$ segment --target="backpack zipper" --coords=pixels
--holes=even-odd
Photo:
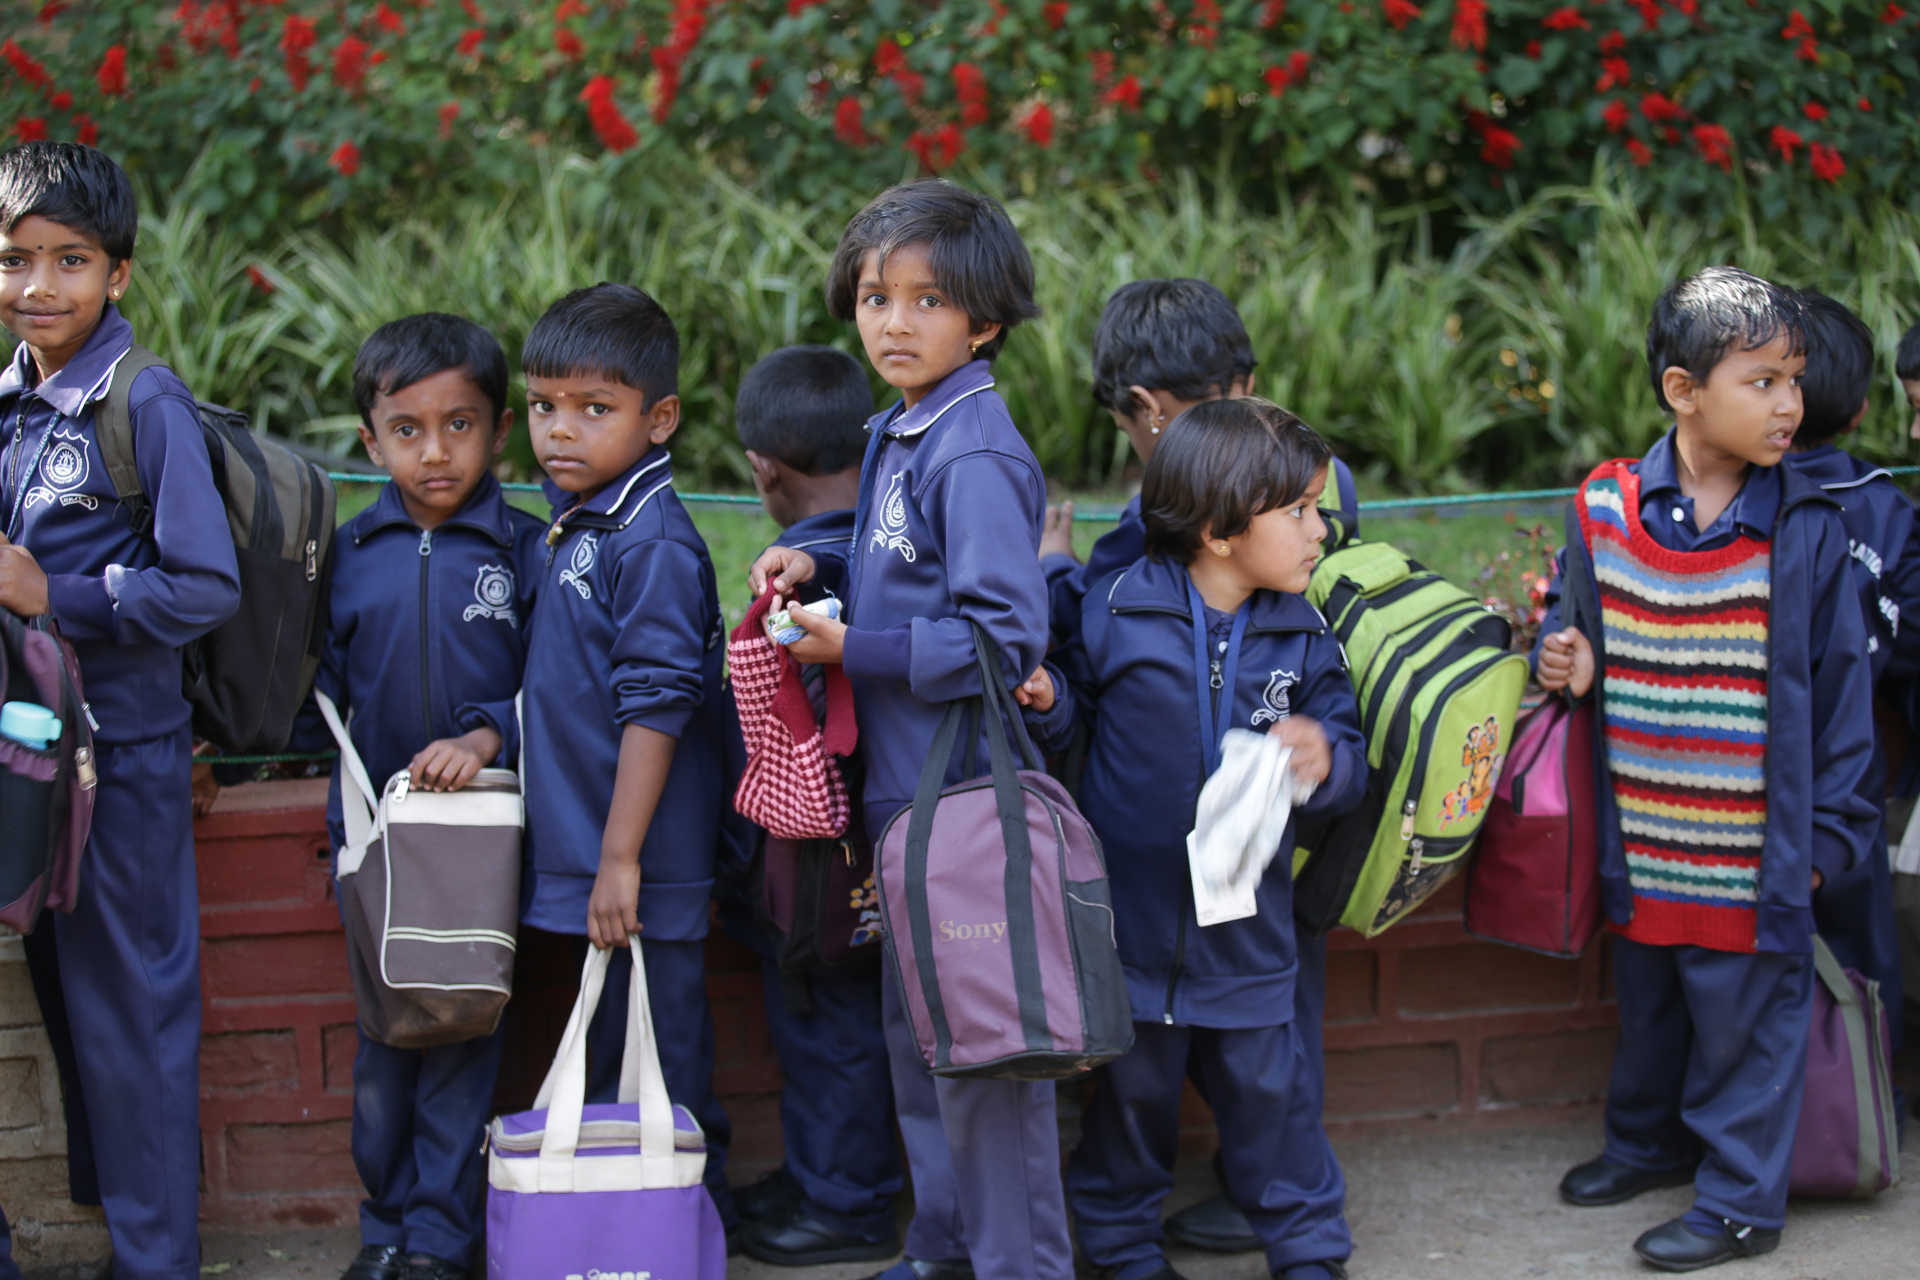
[[[429,615],[429,569],[432,546],[432,530],[422,530],[418,550],[420,564],[419,585],[419,614],[418,623],[423,726],[430,742],[435,736],[431,708],[430,679],[430,649],[428,633]]]

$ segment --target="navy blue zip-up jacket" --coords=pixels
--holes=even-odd
[[[720,696],[725,646],[715,576],[704,542],[671,487],[670,454],[656,446],[620,477],[576,508],[575,496],[548,485],[560,534],[546,559],[529,646],[523,695],[528,866],[533,879],[524,922],[554,932],[584,935],[625,725],[640,725],[678,739],[666,784],[641,847],[638,916],[646,937],[666,942],[704,938],[723,808],[728,805],[725,747],[729,701]]]
[[[1070,688],[1042,726],[1049,748],[1064,746],[1076,716],[1092,727],[1079,804],[1103,843],[1115,914],[1115,930],[1135,1020],[1220,1028],[1274,1027],[1291,1021],[1297,957],[1291,900],[1294,826],[1290,823],[1257,893],[1257,916],[1202,928],[1196,921],[1186,843],[1207,769],[1198,699],[1210,676],[1195,670],[1195,645],[1185,566],[1144,558],[1096,583],[1084,600],[1080,632],[1057,656]],[[1230,690],[1220,690],[1216,732],[1235,727],[1258,730],[1294,713],[1319,721],[1331,747],[1331,772],[1296,814],[1334,816],[1363,799],[1369,772],[1356,699],[1338,642],[1318,611],[1301,595],[1259,591],[1242,607],[1249,613]]]
[[[1663,479],[1671,473],[1671,432],[1634,468],[1655,487],[1643,493],[1643,521],[1650,530],[1663,526],[1660,505],[1681,513],[1668,535],[1680,539],[1679,550],[1706,550],[1734,536],[1734,527],[1770,511],[1771,551],[1766,824],[1757,903],[1757,949],[1795,955],[1812,950],[1811,874],[1816,868],[1831,879],[1869,855],[1880,813],[1859,794],[1874,753],[1871,667],[1839,504],[1794,467],[1755,469],[1737,502],[1707,531],[1693,530],[1692,505]],[[1596,715],[1594,756],[1601,851],[1602,901],[1610,920],[1624,926],[1632,917],[1632,898],[1619,822],[1606,762],[1604,715]],[[1549,592],[1542,637],[1578,625],[1596,651],[1595,697],[1602,697],[1605,653],[1598,600],[1591,591],[1571,602],[1562,597],[1566,554],[1579,555],[1586,583],[1593,583],[1592,554],[1577,540],[1562,552]],[[1538,642],[1531,657],[1537,669]]]
[[[1827,443],[1802,453],[1789,454],[1784,461],[1838,501],[1852,559],[1851,573],[1858,588],[1862,617],[1869,627],[1875,684],[1883,677],[1903,678],[1920,674],[1920,542],[1915,542],[1915,509],[1887,470],[1863,462]]]
[[[801,600],[812,603],[830,594],[841,599],[844,608],[848,591],[848,563],[851,553],[856,511],[849,508],[814,514],[797,520],[784,530],[777,545],[808,552],[815,564],[815,576],[797,592]]]
[[[188,725],[191,710],[182,692],[180,648],[234,615],[240,601],[234,546],[192,395],[172,371],[160,366],[140,372],[130,387],[135,466],[154,518],[150,534],[135,533],[107,472],[93,429],[94,406],[105,397],[114,369],[133,343],[133,329],[110,303],[90,339],[65,367],[36,385],[31,352],[21,343],[0,378],[0,527],[11,541],[28,549],[47,575],[50,613],[75,648],[100,745],[122,745],[164,737]]]
[[[515,767],[519,736],[510,705],[521,685],[535,593],[544,564],[544,522],[507,504],[498,481],[489,473],[457,512],[428,533],[407,514],[397,485],[384,485],[374,503],[341,528],[335,542],[325,647],[315,685],[335,701],[374,786],[379,787],[433,740],[454,737],[487,722],[502,733],[501,766]],[[328,801],[329,832],[336,851],[344,840],[340,807],[344,768],[335,768]],[[505,703],[507,715],[486,715],[475,706]]]
[[[990,364],[977,359],[952,373],[909,410],[900,402],[869,421],[874,437],[862,470],[860,516],[849,567],[850,628],[845,639],[844,664],[854,689],[865,771],[866,828],[877,842],[891,816],[910,803],[946,702],[982,692],[971,626],[977,622],[998,647],[1009,689],[1037,668],[1048,646],[1047,594],[1037,553],[1046,490],[1038,464],[993,387]],[[946,782],[958,783],[966,752],[956,748]]]

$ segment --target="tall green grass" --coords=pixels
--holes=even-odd
[[[1214,281],[1241,305],[1260,362],[1256,386],[1328,434],[1377,494],[1568,482],[1603,457],[1638,453],[1664,428],[1644,372],[1643,332],[1651,300],[1672,279],[1715,262],[1734,262],[1795,285],[1818,285],[1862,311],[1885,357],[1873,408],[1853,447],[1882,461],[1904,456],[1905,439],[1890,357],[1899,336],[1920,314],[1920,216],[1891,207],[1814,245],[1788,227],[1742,219],[1716,226],[1642,212],[1604,172],[1590,186],[1552,190],[1436,251],[1426,211],[1306,203],[1263,217],[1183,180],[1155,189],[1049,193],[1008,205],[1034,256],[1044,317],[1014,335],[995,370],[1000,389],[1050,475],[1071,486],[1118,487],[1131,461],[1123,440],[1088,395],[1089,345],[1102,304],[1115,286],[1143,276],[1194,275]],[[618,179],[598,162],[574,157],[548,162],[516,197],[441,221],[410,221],[333,240],[303,233],[260,246],[240,242],[185,204],[144,223],[130,313],[142,338],[170,357],[202,396],[249,407],[282,430],[346,453],[353,446],[350,368],[357,345],[376,324],[417,310],[456,310],[491,326],[513,357],[543,307],[567,290],[607,279],[633,282],[659,297],[681,328],[683,427],[674,447],[682,476],[706,485],[746,485],[731,427],[732,395],[744,370],[763,353],[795,341],[831,342],[858,352],[853,333],[826,315],[820,286],[838,231],[866,193],[810,206],[767,204],[714,173],[698,186]],[[274,284],[268,295],[249,284],[250,265]],[[523,473],[532,467],[522,440],[514,456]]]

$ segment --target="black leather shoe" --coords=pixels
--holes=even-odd
[[[1782,1231],[1746,1226],[1722,1218],[1720,1231],[1713,1235],[1702,1235],[1682,1218],[1676,1218],[1641,1235],[1633,1247],[1635,1254],[1653,1266],[1670,1272],[1687,1272],[1707,1268],[1736,1258],[1757,1256],[1775,1250],[1780,1242]]]
[[[1568,1203],[1581,1206],[1603,1206],[1623,1203],[1649,1190],[1687,1185],[1693,1181],[1695,1170],[1693,1166],[1654,1172],[1641,1171],[1617,1164],[1602,1156],[1574,1168],[1563,1177],[1559,1187],[1561,1197]]]
[[[400,1274],[402,1280],[470,1280],[470,1274],[467,1269],[447,1260],[424,1253],[413,1253],[406,1256],[404,1269]]]
[[[785,1219],[801,1206],[804,1196],[797,1181],[784,1164],[745,1187],[733,1189],[732,1196],[739,1217],[746,1222],[779,1221]]]
[[[742,1248],[749,1256],[776,1265],[798,1267],[888,1258],[899,1252],[900,1242],[895,1231],[876,1241],[840,1231],[820,1220],[810,1205],[803,1203],[782,1221],[761,1222],[748,1229],[742,1239]]]
[[[1233,1253],[1261,1251],[1265,1244],[1252,1230],[1247,1219],[1225,1194],[1220,1194],[1182,1209],[1165,1220],[1164,1228],[1168,1237],[1180,1243],[1213,1251]]]
[[[342,1274],[341,1280],[400,1280],[405,1260],[400,1247],[367,1245],[362,1247],[352,1262]]]
[[[975,1280],[975,1272],[969,1262],[951,1261],[934,1261],[906,1258],[894,1266],[863,1280]]]
[[[1285,1270],[1273,1273],[1273,1280],[1324,1280],[1329,1275],[1335,1280],[1347,1280],[1347,1273],[1342,1262],[1329,1259],[1308,1263],[1295,1264]]]
[[[1163,1259],[1160,1269],[1143,1277],[1139,1277],[1138,1280],[1186,1280],[1186,1278]],[[1117,1271],[1109,1268],[1105,1273],[1109,1280],[1117,1280]]]

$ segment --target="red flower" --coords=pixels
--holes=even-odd
[[[1137,75],[1130,73],[1125,76],[1104,95],[1103,101],[1121,106],[1129,110],[1138,111],[1141,104],[1141,86]]]
[[[964,135],[956,125],[947,123],[930,135],[916,130],[908,139],[906,145],[919,159],[924,168],[936,172],[949,167],[964,149]]]
[[[637,145],[638,135],[630,122],[620,110],[613,98],[613,83],[610,76],[602,74],[591,78],[577,99],[587,103],[589,120],[602,145],[617,155]]]
[[[1802,107],[1803,115],[1811,121],[1820,122],[1828,118],[1830,112],[1826,106],[1817,102],[1809,102]]]
[[[839,141],[850,146],[865,147],[873,140],[864,132],[862,107],[859,101],[852,97],[842,97],[836,105],[834,115],[834,131]]]
[[[287,73],[296,91],[304,91],[309,82],[312,69],[307,53],[317,42],[317,29],[314,20],[290,14],[284,21],[280,47],[283,51]]]
[[[1194,0],[1187,33],[1190,39],[1206,48],[1213,48],[1216,41],[1222,16],[1218,0]]]
[[[790,17],[797,17],[807,9],[825,3],[827,0],[788,0],[786,10]]]
[[[1783,39],[1791,43],[1798,42],[1795,55],[1798,60],[1818,61],[1817,41],[1813,30],[1805,17],[1798,9],[1791,13],[1789,24],[1779,32]]]
[[[1062,0],[1053,0],[1042,5],[1042,12],[1045,20],[1050,28],[1057,31],[1062,28],[1069,13],[1069,4]]]
[[[43,117],[34,116],[17,119],[14,131],[18,140],[23,143],[44,140],[48,137],[47,123]]]
[[[1020,126],[1035,145],[1044,148],[1050,147],[1053,140],[1055,117],[1049,106],[1043,101],[1036,103],[1021,121]]]
[[[1422,16],[1422,10],[1410,0],[1382,0],[1382,13],[1389,23],[1397,30],[1403,30],[1412,21]]]
[[[380,29],[390,34],[399,35],[404,34],[405,24],[403,19],[382,0],[374,11],[373,20]]]
[[[486,20],[474,0],[461,0],[462,11],[475,23],[483,24]]]
[[[0,54],[10,66],[16,75],[31,88],[45,89],[50,87],[50,77],[43,65],[20,48],[12,38],[6,38],[0,46]]]
[[[1297,50],[1289,54],[1287,69],[1291,80],[1296,84],[1304,83],[1311,63],[1311,55],[1305,51]]]
[[[1259,25],[1264,29],[1271,29],[1280,23],[1284,17],[1286,6],[1286,0],[1265,0],[1259,21]]]
[[[555,23],[564,23],[570,18],[576,16],[585,17],[590,15],[591,7],[583,0],[562,0],[555,13],[554,18]]]
[[[68,7],[64,0],[44,0],[36,15],[37,21],[43,25],[50,25],[55,17],[61,12]]]
[[[1708,163],[1717,165],[1730,173],[1732,169],[1731,139],[1727,130],[1719,124],[1707,123],[1694,126],[1691,132],[1694,143],[1703,159]]]
[[[1651,152],[1639,138],[1629,138],[1625,145],[1626,150],[1632,163],[1637,167],[1646,167],[1651,161]]]
[[[1769,145],[1779,153],[1783,164],[1792,165],[1795,150],[1805,145],[1801,135],[1781,125],[1774,125],[1769,133]]]
[[[905,51],[893,40],[889,38],[880,42],[876,49],[874,61],[876,70],[881,77],[892,80],[904,97],[911,101],[917,101],[924,91],[924,78],[909,68]]]
[[[1868,98],[1862,96],[1858,100],[1856,105],[1861,112],[1871,112],[1872,108],[1872,104]]]
[[[351,93],[358,93],[364,89],[369,46],[356,36],[348,35],[337,47],[333,55],[332,78],[335,84]]]
[[[1844,160],[1836,148],[1816,142],[1809,146],[1809,166],[1815,176],[1830,183],[1835,183],[1847,172]]]
[[[1109,50],[1098,50],[1088,54],[1088,61],[1091,66],[1094,85],[1099,88],[1105,88],[1111,79],[1114,67],[1114,54]]]
[[[1685,114],[1684,108],[1661,92],[1654,91],[1643,95],[1640,101],[1639,108],[1643,116],[1652,123],[1658,124],[1662,122],[1684,118]]]
[[[249,94],[254,94],[258,92],[262,84],[262,79],[257,76],[250,79],[248,86],[248,90]]]
[[[1625,35],[1617,30],[1608,32],[1599,39],[1598,46],[1600,53],[1604,55],[1617,55],[1625,49],[1627,41]]]
[[[329,165],[344,177],[352,177],[357,173],[360,166],[360,151],[356,144],[350,141],[340,143],[329,157]]]
[[[193,0],[181,0],[174,14],[185,38],[196,53],[203,53],[217,43],[230,58],[237,58],[239,51],[239,25],[242,20],[241,0],[209,0],[203,5],[196,5]]]
[[[564,26],[555,26],[553,34],[553,41],[556,51],[570,60],[577,60],[583,55],[583,46],[578,36],[570,29]]]
[[[1263,78],[1268,86],[1269,96],[1276,98],[1281,97],[1291,81],[1290,73],[1283,67],[1276,65],[1270,65],[1263,71]]]
[[[985,77],[976,64],[961,62],[954,65],[952,74],[955,84],[957,98],[960,105],[960,119],[963,127],[972,127],[982,124],[988,119],[987,92]]]
[[[97,144],[99,133],[98,128],[88,113],[80,113],[75,116],[76,134],[77,141],[86,146],[93,146]]]
[[[122,44],[116,44],[108,48],[96,72],[96,79],[103,94],[109,96],[117,96],[127,92],[126,47]]]
[[[1623,100],[1617,98],[1609,101],[1600,114],[1610,133],[1619,133],[1625,128],[1631,117],[1631,110]]]
[[[1896,3],[1888,3],[1880,15],[1880,22],[1890,25],[1897,23],[1902,18],[1906,16],[1905,12]]]
[[[376,50],[369,55],[369,61],[370,65],[379,65],[385,62],[388,56],[387,51],[381,50]]]
[[[1642,18],[1644,30],[1651,31],[1657,29],[1664,12],[1658,0],[1628,0],[1628,4],[1638,12]]]
[[[1451,42],[1459,49],[1485,50],[1487,40],[1487,0],[1455,0],[1452,18]]]
[[[1602,74],[1595,86],[1595,92],[1603,93],[1615,87],[1625,87],[1632,81],[1632,69],[1624,58],[1617,56],[1606,56],[1601,59]]]
[[[1480,154],[1482,159],[1501,169],[1512,168],[1514,152],[1523,148],[1518,136],[1506,129],[1489,124],[1482,129],[1483,145]]]
[[[1526,56],[1530,59],[1538,60],[1542,54],[1542,46],[1540,41],[1536,39],[1527,41],[1525,48]]]
[[[460,109],[458,102],[450,101],[445,103],[438,109],[439,135],[443,140],[450,137]]]
[[[1543,21],[1542,25],[1548,30],[1559,31],[1592,29],[1590,23],[1574,6],[1564,6],[1550,13]]]
[[[72,95],[65,91],[60,91],[53,94],[50,99],[50,104],[54,109],[64,111],[70,109],[72,105]]]
[[[262,295],[269,295],[275,291],[275,287],[271,280],[255,265],[250,264],[246,269],[246,273],[253,288]]]
[[[676,98],[684,65],[703,33],[711,0],[674,0],[671,33],[666,46],[653,49],[649,55],[658,75],[652,114],[656,123],[666,123]]]
[[[456,45],[457,55],[464,57],[473,57],[477,55],[486,35],[485,29],[476,27],[464,31]]]

